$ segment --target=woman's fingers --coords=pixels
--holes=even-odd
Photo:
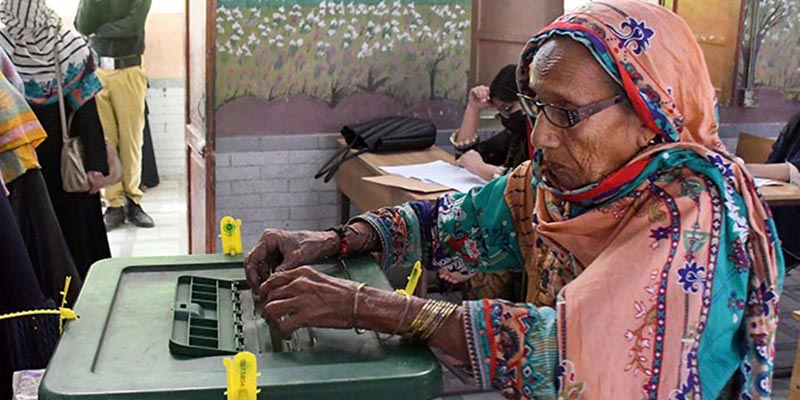
[[[263,287],[260,291],[260,299],[262,303],[266,303],[280,299],[291,298],[291,297],[300,296],[313,290],[312,285],[313,281],[306,277],[300,276],[279,286],[271,286]]]
[[[262,234],[257,243],[248,255],[244,261],[246,274],[246,279],[249,286],[255,293],[258,293],[260,284],[269,277],[271,269],[275,267],[284,258],[280,251],[280,243],[281,237],[279,233],[271,230],[266,230]]]
[[[312,268],[307,266],[303,266],[292,270],[274,273],[272,276],[260,285],[258,292],[260,301],[265,302],[270,301],[278,296],[289,297],[290,295],[285,293],[301,294],[310,289],[310,282],[321,282],[324,276]]]
[[[305,266],[290,271],[273,274],[268,280],[261,285],[259,299],[262,304],[262,316],[285,337],[299,327],[312,326],[331,328],[344,328],[352,326],[352,311],[356,283],[350,281],[329,276],[318,272],[309,267]]]
[[[270,302],[264,305],[262,312],[262,317],[268,322],[269,326],[277,330],[284,339],[289,339],[292,333],[299,328],[304,326],[305,316],[304,318],[302,308],[299,308],[299,303],[297,298],[279,300]]]

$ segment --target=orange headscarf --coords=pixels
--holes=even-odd
[[[715,91],[710,79],[704,56],[692,32],[684,20],[665,8],[638,0],[616,0],[606,2],[600,1],[589,3],[573,12],[559,18],[531,39],[523,52],[518,72],[520,91],[529,94],[529,65],[541,44],[553,35],[568,36],[585,45],[601,65],[624,89],[631,103],[644,124],[669,142],[684,141],[699,143],[717,150],[724,150],[724,146],[719,139]],[[627,13],[635,8],[635,16]]]

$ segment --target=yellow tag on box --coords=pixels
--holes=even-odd
[[[243,252],[241,234],[241,225],[242,223],[240,219],[235,219],[230,216],[224,216],[220,222],[220,236],[222,243],[222,249],[224,254],[233,255],[241,254]]]
[[[257,400],[257,395],[260,391],[257,386],[257,379],[260,374],[257,369],[257,359],[253,353],[245,351],[237,354],[232,358],[225,358],[223,362],[227,371],[227,389],[225,393],[228,400]]]

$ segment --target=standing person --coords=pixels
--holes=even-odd
[[[104,176],[109,173],[103,131],[98,115],[95,96],[101,89],[101,84],[95,73],[96,63],[94,55],[86,42],[80,35],[63,27],[59,16],[47,6],[45,0],[5,0],[0,15],[0,45],[11,57],[25,87],[25,97],[48,136],[36,149],[51,202],[78,272],[84,279],[90,266],[97,261],[111,257],[107,236],[104,226],[99,191]],[[59,95],[56,67],[60,68],[63,99],[70,136],[79,136],[84,147],[83,162],[92,187],[87,193],[69,193],[64,190],[61,172],[61,155],[63,144],[62,122],[59,110]],[[57,49],[59,56],[57,67],[55,55]]]
[[[145,72],[142,66],[142,55],[144,51],[145,23],[151,4],[151,0],[81,0],[75,20],[76,30],[89,37],[91,46],[100,54],[100,68],[97,73],[104,86],[97,98],[97,106],[106,136],[114,146],[118,147],[123,173],[123,181],[106,189],[105,196],[109,206],[104,216],[106,229],[111,230],[123,224],[126,219],[137,227],[154,227],[154,221],[140,206],[143,193],[140,188],[142,163],[142,153],[146,88],[147,84]]]
[[[42,293],[14,213],[6,196],[7,192],[0,174],[0,222],[0,261],[0,272],[4,278],[0,280],[0,314],[39,309],[56,309],[56,303]],[[0,399],[9,399],[12,394],[12,375],[16,370],[45,368],[58,342],[58,315],[37,315],[0,320]]]
[[[46,297],[53,299],[59,298],[67,275],[73,278],[68,300],[71,305],[79,293],[82,281],[77,271],[51,202],[38,158],[36,149],[46,138],[46,133],[28,104],[18,90],[7,79],[1,78],[0,83],[0,150],[0,174],[8,189],[11,208],[40,288]],[[14,260],[0,255],[0,267]],[[0,268],[0,280],[7,278],[10,274]],[[1,216],[0,225],[9,225],[8,217]]]

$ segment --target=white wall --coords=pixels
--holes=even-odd
[[[184,0],[153,0],[152,3],[150,13],[182,13],[184,9]],[[77,9],[80,0],[47,0],[47,4],[60,15],[74,15]]]

